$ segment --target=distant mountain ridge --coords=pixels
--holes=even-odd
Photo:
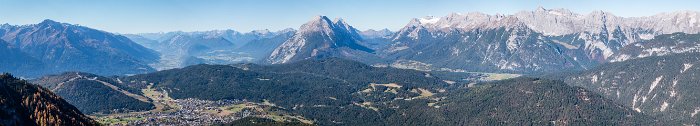
[[[15,72],[15,74],[22,75],[38,75],[42,73],[42,71],[33,71],[36,70],[40,70],[44,68],[44,64],[39,60],[32,57],[13,46],[11,46],[6,42],[0,38],[0,52],[3,58],[0,58],[0,64],[4,64],[0,66],[0,70],[11,72]],[[30,69],[35,69],[31,71]]]
[[[274,36],[274,32],[267,30],[261,30],[243,34],[232,30],[221,30],[205,32],[179,32],[140,34],[152,40],[156,38],[162,39],[183,34],[223,38],[234,44],[234,48],[242,50],[263,45],[265,50],[274,46],[274,50],[254,52],[253,56],[244,54],[222,53],[211,51],[208,56],[181,57],[180,67],[198,63],[225,64],[227,63],[214,61],[220,59],[234,59],[243,61],[262,58],[261,63],[280,64],[312,58],[333,57],[341,57],[366,63],[392,66],[396,65],[405,66],[406,62],[423,64],[435,70],[493,72],[536,74],[552,71],[590,69],[603,63],[620,60],[618,54],[622,49],[640,42],[647,41],[658,35],[680,32],[692,34],[700,31],[699,12],[685,11],[663,13],[646,17],[622,17],[603,11],[595,11],[588,14],[578,14],[565,9],[547,9],[540,7],[534,10],[517,12],[511,15],[496,14],[492,15],[477,12],[463,13],[453,13],[443,17],[428,17],[411,19],[405,27],[395,32],[386,29],[359,31],[341,19],[332,20],[325,16],[317,16],[300,27],[298,31],[288,32],[292,36],[251,39],[245,35]],[[233,42],[235,41],[258,40],[271,42],[271,44],[261,44],[248,42]],[[199,40],[191,40],[195,42],[206,42]]]
[[[270,52],[280,44],[288,39],[295,30],[291,29],[286,29],[274,32],[266,30],[255,30],[247,33],[243,33],[232,30],[217,30],[207,31],[185,32],[150,33],[130,34],[125,35],[136,42],[161,53],[161,62],[150,65],[160,70],[175,68],[179,68],[191,65],[204,63],[209,64],[225,64],[247,62],[261,62],[268,56]]]
[[[65,71],[83,71],[106,75],[116,75],[144,73],[153,71],[155,70],[147,65],[158,60],[158,53],[152,50],[145,48],[123,36],[118,35],[81,26],[57,22],[50,20],[45,20],[39,24],[23,25],[19,26],[13,25],[4,25],[0,26],[0,39],[4,40],[3,45],[14,50],[19,50],[19,52],[13,51],[14,54],[21,54],[23,58],[14,60],[24,62],[39,62],[31,68],[11,70],[2,69],[2,71],[22,73],[20,76],[34,77],[43,75],[47,73],[59,73]],[[22,71],[38,71],[33,73],[20,72]]]
[[[554,70],[567,70],[588,69],[614,59],[613,55],[626,46],[650,39],[657,35],[681,32],[692,34],[700,32],[700,12],[683,11],[670,13],[663,13],[652,16],[627,18],[616,16],[608,12],[596,11],[586,15],[577,14],[565,9],[545,9],[541,7],[533,11],[523,11],[510,15],[491,15],[475,12],[463,14],[459,13],[450,14],[444,17],[427,17],[413,19],[393,36],[392,44],[382,51],[393,60],[409,60],[429,64],[438,69],[444,68],[451,69],[463,69],[469,71],[529,73],[539,73]]]

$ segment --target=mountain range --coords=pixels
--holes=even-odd
[[[161,60],[157,63],[151,64],[152,67],[160,70],[178,68],[191,65],[204,63],[211,64],[225,64],[247,62],[259,62],[271,53],[273,48],[278,46],[283,42],[287,40],[295,30],[291,29],[286,29],[281,31],[273,32],[266,30],[258,30],[247,33],[242,33],[232,30],[222,30],[191,32],[178,32],[156,33],[126,34],[125,36],[139,43],[144,45],[148,48],[155,50],[161,53]]]
[[[342,57],[352,59],[359,59],[366,55],[371,55],[376,51],[364,46],[359,43],[362,39],[359,31],[346,23],[343,19],[336,19],[332,21],[327,16],[317,16],[310,21],[302,25],[293,37],[283,43],[272,52],[267,60],[267,62],[274,64],[287,63],[312,58],[335,57]]]
[[[411,19],[405,27],[395,32],[387,30],[375,30],[359,31],[340,18],[332,20],[325,16],[316,16],[296,30],[289,29],[273,32],[266,30],[257,30],[246,33],[229,30],[129,34],[119,35],[85,27],[47,20],[39,24],[18,26],[4,24],[1,31],[4,50],[17,50],[6,54],[15,59],[5,61],[13,67],[2,69],[23,76],[33,77],[70,71],[82,71],[104,75],[119,75],[141,73],[182,67],[201,63],[212,64],[251,63],[273,64],[286,63],[310,58],[339,57],[355,60],[370,64],[410,68],[417,64],[427,67],[431,70],[520,73],[521,74],[539,74],[555,71],[586,70],[607,62],[623,61],[640,52],[631,52],[647,41],[653,41],[655,36],[680,32],[688,34],[697,33],[700,27],[698,12],[684,11],[665,13],[644,17],[622,17],[603,11],[597,11],[586,14],[577,14],[565,9],[551,9],[539,8],[532,11],[523,11],[510,15],[497,14],[491,15],[475,12],[465,13],[453,13],[443,17],[428,17]],[[693,49],[676,49],[665,52],[677,53]],[[98,62],[102,63],[86,65],[86,62]],[[692,42],[683,46],[693,48]],[[29,67],[41,69],[24,70]],[[116,68],[107,70],[104,66]],[[23,63],[9,63],[19,61]]]
[[[463,14],[454,13],[444,17],[434,17],[416,18],[395,34],[390,47],[384,50],[394,60],[409,60],[429,64],[436,68],[463,69],[469,71],[511,72],[518,73],[539,73],[560,70],[576,70],[587,69],[612,60],[614,55],[627,46],[633,45],[645,40],[653,39],[657,35],[681,32],[690,34],[697,33],[700,26],[698,12],[685,11],[659,14],[647,17],[633,17],[627,18],[616,16],[608,12],[596,11],[585,15],[577,14],[565,9],[548,9],[540,8],[533,11],[522,11],[512,15],[491,15],[475,12]]]
[[[278,125],[547,125],[699,125],[700,100],[697,93],[700,56],[700,12],[684,11],[665,13],[642,17],[621,17],[601,10],[581,15],[565,9],[540,9],[518,12],[513,14],[453,13],[443,17],[430,16],[412,19],[397,32],[386,29],[360,31],[341,18],[332,19],[326,16],[315,16],[297,29],[269,30],[256,30],[245,33],[233,30],[123,34],[111,33],[78,25],[46,20],[38,24],[20,25],[0,24],[0,72],[9,72],[29,81],[22,80],[6,74],[0,75],[6,93],[0,93],[0,102],[6,102],[0,115],[2,125],[95,125],[95,120],[108,125],[191,125],[268,123]],[[33,100],[48,106],[44,108],[21,101]]]
[[[51,20],[45,20],[39,24],[23,25],[4,25],[0,26],[0,36],[2,48],[3,56],[7,55],[11,57],[5,61],[4,57],[2,62],[8,62],[7,66],[18,66],[7,68],[5,64],[0,68],[4,68],[3,71],[16,73],[20,76],[27,77],[35,77],[53,73],[60,73],[64,71],[83,71],[105,75],[118,75],[143,73],[156,71],[147,65],[158,60],[158,53],[140,45],[123,36],[118,35],[77,25],[56,22]]]

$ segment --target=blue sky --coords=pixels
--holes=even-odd
[[[662,12],[668,12],[682,10],[700,11],[700,0],[587,0],[583,1],[561,0],[459,0],[0,0],[0,23],[19,24],[34,24],[40,22],[44,19],[50,19],[62,22],[77,24],[111,32],[124,33],[131,33],[181,31],[196,31],[220,29],[232,29],[244,32],[259,29],[277,30],[287,28],[297,28],[315,15],[325,15],[333,18],[340,17],[345,19],[348,23],[361,30],[388,28],[394,30],[400,29],[412,18],[427,16],[443,16],[453,12],[459,12],[463,13],[477,11],[492,14],[511,14],[524,10],[533,10],[539,6],[547,8],[566,8],[578,13],[586,14],[592,11],[601,10],[611,12],[619,16],[630,17],[647,16]]]

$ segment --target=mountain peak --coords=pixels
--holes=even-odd
[[[541,6],[539,7],[533,11],[522,11],[520,12],[529,13],[536,13],[540,14],[549,15],[564,16],[577,15],[577,14],[567,9],[563,8],[557,8],[547,9]]]
[[[356,50],[370,53],[374,51],[357,43],[363,38],[359,35],[358,30],[347,24],[343,19],[337,18],[332,21],[327,16],[316,16],[310,21],[300,27],[293,37],[285,42],[273,51],[268,60],[271,63],[276,64],[316,57],[337,56],[345,56],[345,54],[339,51],[351,51]]]
[[[681,17],[696,17],[700,16],[700,12],[696,11],[688,10],[679,10],[681,11],[668,12],[656,14],[655,16],[664,16]]]
[[[260,30],[256,30],[250,31],[253,33],[267,34],[271,33],[269,29],[262,29]]]
[[[393,32],[387,28],[383,28],[385,29],[382,29],[379,31],[384,32]]]
[[[374,38],[385,37],[389,36],[394,33],[386,28],[383,29],[379,30],[369,29],[361,32],[360,34],[361,34],[363,38]]]
[[[332,24],[332,22],[327,16],[319,15],[317,17],[316,15],[313,19],[306,23],[307,24]]]
[[[326,16],[322,15],[316,15],[318,16],[314,16],[313,20],[328,20],[330,19]]]
[[[323,31],[328,30],[332,28],[334,23],[327,17],[326,16],[318,15],[320,16],[316,16],[311,20],[301,26],[299,30],[302,31]]]
[[[409,22],[408,26],[419,26],[428,24],[432,24],[437,23],[440,19],[439,17],[431,16],[427,16],[419,18],[414,18]]]
[[[281,33],[292,32],[297,31],[295,29],[291,28],[287,28],[277,31],[277,33]]]
[[[348,24],[343,20],[345,19],[339,18],[335,18],[333,22],[336,24]]]
[[[541,12],[547,11],[547,9],[546,9],[542,6],[538,6],[536,10],[534,11]]]
[[[419,18],[418,21],[422,24],[433,24],[438,22],[440,18],[439,17],[431,16],[425,16],[427,17]]]
[[[300,27],[299,31],[308,32],[312,32],[310,31],[316,32],[320,31],[324,32],[328,34],[336,34],[336,32],[348,33],[352,36],[358,35],[358,31],[353,27],[348,24],[344,19],[340,18],[335,18],[335,19],[331,21],[328,17],[320,15],[315,17],[310,21],[304,24]]]
[[[44,20],[40,23],[38,24],[61,24],[61,23],[50,19],[46,19]]]
[[[62,26],[63,24],[59,22],[48,19],[46,19],[41,22],[42,23],[37,24],[38,26],[47,27],[52,27],[57,28]]]
[[[332,22],[334,22],[334,26],[337,28],[341,29],[341,30],[350,32],[352,34],[357,34],[358,31],[355,28],[351,26],[347,23],[341,18],[337,18]]]

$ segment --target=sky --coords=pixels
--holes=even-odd
[[[533,10],[540,6],[548,9],[557,8],[565,8],[577,13],[584,14],[599,10],[610,12],[618,16],[629,17],[650,16],[658,13],[685,10],[700,11],[700,0],[582,0],[578,1],[568,0],[0,0],[0,23],[6,23],[16,25],[35,24],[47,19],[90,27],[110,32],[121,33],[139,33],[181,31],[199,31],[229,29],[244,32],[263,29],[278,30],[289,28],[295,29],[315,16],[324,15],[330,18],[342,18],[351,25],[361,30],[387,28],[391,30],[397,30],[403,27],[413,18],[428,16],[444,16],[450,13],[483,12],[489,14],[512,14],[525,10]]]

